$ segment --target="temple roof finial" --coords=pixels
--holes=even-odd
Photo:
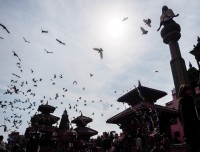
[[[142,86],[140,80],[138,80],[138,87],[141,87]]]
[[[63,114],[67,114],[67,112],[66,107],[63,113]]]

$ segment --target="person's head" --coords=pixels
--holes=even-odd
[[[3,141],[3,137],[4,136],[0,135],[0,141]]]
[[[180,98],[186,96],[193,96],[193,92],[192,88],[188,85],[183,84],[183,85],[180,86],[179,90],[179,94],[178,94]]]
[[[162,7],[162,13],[166,12],[168,9],[168,7],[166,5]]]

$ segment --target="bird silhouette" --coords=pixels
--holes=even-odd
[[[74,80],[73,85],[77,84],[77,81],[75,81]]]
[[[145,19],[143,19],[143,20],[146,26],[147,24],[150,28],[151,26],[151,19],[148,18],[147,20]]]
[[[63,78],[63,74],[59,74],[61,75],[58,77]]]
[[[0,37],[0,39],[5,39],[2,37]]]
[[[145,34],[147,34],[149,32],[142,27],[140,27],[141,31],[142,31],[142,35]]]
[[[93,77],[93,74],[90,73],[90,77]]]
[[[6,27],[0,23],[0,25],[5,31],[6,29],[6,32],[10,34],[10,33]]]
[[[48,33],[48,31],[44,30],[41,29],[41,32],[44,33]]]
[[[13,51],[12,51],[14,56],[16,56],[19,60],[20,62],[21,60],[17,54]]]
[[[126,21],[128,18],[129,17],[124,17],[122,21]]]
[[[24,36],[23,38],[26,43],[30,43],[30,41],[27,41]]]
[[[16,74],[13,73],[11,74],[19,78],[21,77]]]
[[[99,54],[100,52],[100,58],[103,59],[103,49],[101,48],[93,48],[93,50],[98,51]]]
[[[63,45],[64,45],[66,44],[61,41],[57,39],[56,40],[56,41]]]
[[[160,72],[156,70],[155,72],[157,73]]]
[[[52,53],[54,52],[50,52],[45,49],[43,49],[47,52],[45,53]]]

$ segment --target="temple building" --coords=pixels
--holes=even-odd
[[[48,101],[45,105],[40,105],[38,109],[39,113],[40,112],[39,114],[35,114],[35,115],[31,117],[31,127],[27,128],[25,134],[25,136],[29,136],[29,133],[34,131],[38,131],[45,134],[48,137],[46,138],[51,138],[52,134],[55,129],[54,125],[53,127],[52,125],[56,123],[57,123],[60,118],[51,114],[52,113],[54,112],[56,108],[50,105],[48,105]]]
[[[70,122],[72,122],[72,123],[76,124],[77,128],[73,129],[77,132],[78,136],[78,138],[83,140],[88,141],[90,138],[91,137],[98,134],[98,132],[97,131],[87,127],[85,126],[89,123],[92,122],[92,119],[88,117],[84,116],[82,114],[76,118]]]
[[[138,87],[134,89],[122,96],[116,101],[126,103],[131,106],[130,107],[107,120],[108,121],[105,122],[119,125],[121,129],[126,129],[134,138],[135,136],[138,128],[142,128],[147,132],[154,132],[154,130],[158,130],[160,134],[165,134],[170,138],[172,138],[171,133],[170,127],[172,120],[176,119],[178,117],[178,113],[176,109],[170,108],[169,108],[155,104],[157,100],[167,95],[167,93],[162,91],[146,87],[141,85],[139,81]],[[144,129],[144,126],[148,126],[146,127]]]
[[[199,80],[199,71],[194,67],[193,67],[191,63],[189,63],[189,67],[187,71],[188,76],[190,84],[194,92],[195,103],[198,109],[200,109],[200,90],[198,86]],[[171,131],[172,137],[178,141],[183,142],[184,140],[184,134],[182,125],[178,117],[173,123],[171,126]],[[177,98],[175,89],[173,89],[172,92],[172,100],[166,103],[166,107],[167,107],[179,110],[178,109],[178,98]]]
[[[25,133],[25,137],[29,139],[34,139],[35,141],[33,142],[38,142],[40,146],[40,152],[44,152],[49,151],[52,147],[52,136],[56,128],[53,124],[56,124],[60,118],[51,114],[52,113],[55,111],[56,107],[54,107],[50,105],[48,105],[48,101],[45,105],[40,105],[38,109],[38,111],[41,113],[35,114],[35,115],[31,117],[31,126],[26,129]],[[31,142],[30,144],[32,144]]]

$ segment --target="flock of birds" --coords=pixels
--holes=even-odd
[[[4,117],[4,124],[0,126],[0,127],[4,127],[4,131],[6,132],[11,131],[15,131],[21,126],[23,122],[22,115],[18,115],[17,113],[13,113],[17,110],[27,112],[28,115],[31,115],[34,110],[35,112],[36,108],[36,102],[31,102],[31,98],[35,98],[37,96],[35,92],[34,93],[35,88],[36,88],[42,84],[43,78],[35,78],[37,77],[33,75],[35,73],[33,69],[30,69],[30,72],[33,76],[34,77],[30,80],[23,80],[23,78],[20,74],[12,73],[13,77],[13,79],[9,82],[11,83],[8,87],[6,91],[5,90],[4,95],[9,95],[18,94],[22,95],[27,99],[24,101],[20,99],[15,99],[12,101],[0,101],[0,107],[5,110],[3,110],[3,112],[6,116],[6,114],[10,108],[12,114],[8,117]],[[67,96],[66,94],[69,90],[65,87],[62,88],[62,93],[58,92],[52,97],[42,96],[39,104],[44,104],[49,102],[50,101],[56,101]],[[72,104],[68,104],[68,108],[69,110],[73,110],[78,113],[82,113],[81,109],[79,109],[79,106],[81,102],[83,102],[83,106],[87,106],[89,104],[97,102],[95,101],[88,102],[81,97],[76,98],[76,103]],[[13,55],[17,60],[16,65],[21,73],[23,73],[22,59],[21,59],[15,51],[12,51]],[[54,74],[52,78],[50,80],[51,85],[56,85],[56,81],[57,79],[61,80],[63,78],[63,74]],[[98,52],[100,56],[101,59],[103,59],[103,49],[101,48],[93,48],[93,50]],[[144,23],[150,27],[151,27],[151,20],[149,19],[145,20],[144,18]],[[10,31],[2,24],[0,24],[1,27],[10,35]],[[144,29],[141,26],[142,34],[146,34],[149,32]],[[42,34],[47,34],[50,32],[49,31],[41,29]],[[62,45],[66,45],[65,43],[58,39],[56,39],[57,42]],[[27,43],[32,43],[24,37],[23,38],[24,42]],[[45,49],[43,50],[48,54],[54,53]],[[11,123],[11,128],[7,129],[7,123]],[[78,85],[78,81],[73,81],[72,84],[74,85]],[[126,17],[121,21],[125,21],[128,20],[128,17]],[[87,89],[84,87],[81,88],[84,92]],[[90,73],[90,78],[94,76],[94,74]],[[114,105],[110,103],[110,107],[114,108]],[[116,111],[120,109],[120,107],[116,107]],[[30,125],[30,121],[27,121],[27,124]],[[98,102],[103,103],[103,99]],[[92,112],[92,115],[95,115],[95,112]],[[114,91],[115,95],[118,91]],[[61,106],[64,102],[60,102]],[[100,116],[104,116],[103,112]],[[2,37],[0,37],[0,39],[5,39]],[[39,113],[36,111],[35,114]],[[130,88],[131,89],[126,92],[128,92],[132,89]],[[124,93],[127,91],[122,91]],[[159,71],[154,71],[157,72]]]

